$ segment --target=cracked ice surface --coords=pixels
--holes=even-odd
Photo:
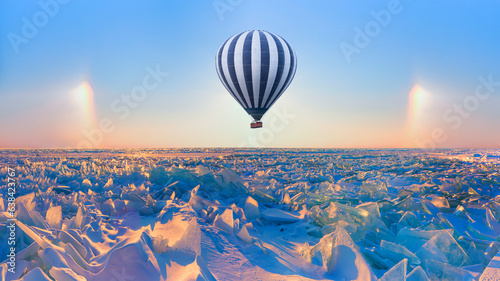
[[[0,265],[2,280],[306,280],[500,280],[500,190],[500,150],[340,150],[314,149],[105,149],[99,150],[0,150],[0,180],[2,195],[0,202],[0,254],[4,260]],[[9,220],[7,190],[8,166],[16,170],[16,273],[9,272],[8,255]]]

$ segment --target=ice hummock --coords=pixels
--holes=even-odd
[[[349,235],[341,226],[338,226],[335,231],[330,234],[325,236],[313,247],[306,245],[302,251],[302,254],[307,261],[316,263],[321,266],[325,267],[327,272],[335,279],[346,280],[377,280],[371,268],[363,256],[359,251]]]

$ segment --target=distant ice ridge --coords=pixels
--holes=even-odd
[[[500,280],[500,171],[500,150],[403,150],[197,149],[139,150],[0,150],[0,176],[2,195],[0,204],[0,254],[5,258],[9,252],[6,190],[7,166],[15,168],[19,185],[16,197],[16,272],[11,274],[7,260],[0,264],[0,274],[4,280],[308,280]]]

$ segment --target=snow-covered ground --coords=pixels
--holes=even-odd
[[[231,149],[128,149],[83,151],[73,150],[27,150],[0,150],[0,182],[2,193],[0,204],[0,230],[1,280],[97,280],[116,281],[139,280],[488,280],[500,280],[500,190],[500,150],[431,150]],[[9,182],[15,182],[16,192],[9,194]],[[14,209],[9,210],[9,200],[12,196],[16,199]],[[11,247],[16,247],[14,260]]]

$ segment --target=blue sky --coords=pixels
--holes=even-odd
[[[300,1],[252,1],[248,0],[192,1],[58,1],[52,0],[30,1],[0,1],[0,122],[10,129],[0,134],[0,147],[188,147],[222,146],[310,147],[500,147],[500,86],[494,81],[500,81],[500,39],[498,33],[500,22],[495,13],[500,7],[499,1]],[[215,70],[214,57],[221,44],[232,35],[249,29],[263,29],[280,35],[295,49],[298,61],[297,73],[290,87],[263,119],[265,129],[249,130],[250,118],[220,83]],[[133,108],[122,100],[151,74],[151,69],[165,73]],[[474,98],[475,90],[485,79],[493,81],[493,88],[484,99]],[[75,97],[87,83],[94,94],[90,105]],[[355,43],[358,28],[370,41],[360,48]],[[341,47],[342,43],[356,47],[358,52],[346,57]],[[419,90],[420,103],[411,102],[410,93],[417,85]],[[98,125],[104,119],[113,130],[103,130]],[[38,30],[26,35],[26,21]],[[391,18],[379,23],[375,17],[388,14]],[[467,103],[462,114],[453,106],[463,106]],[[115,109],[128,106],[127,114]]]

